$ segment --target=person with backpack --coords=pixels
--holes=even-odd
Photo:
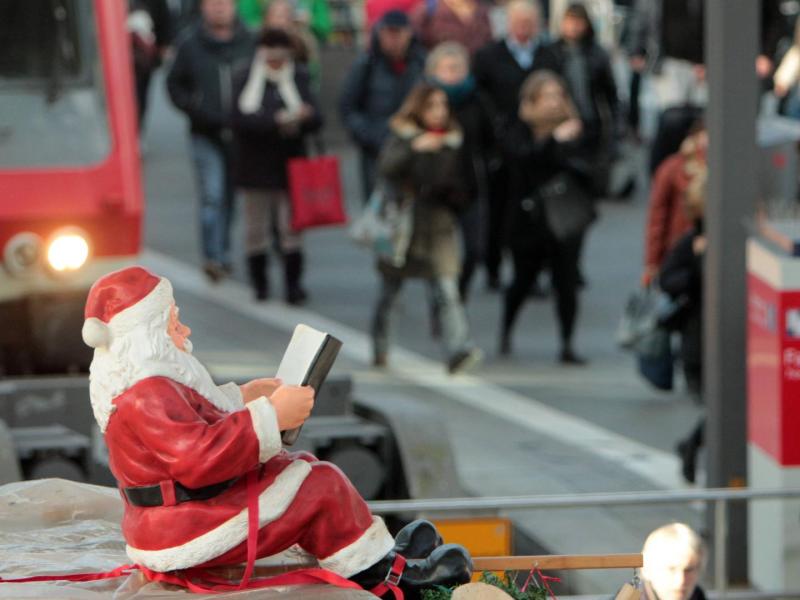
[[[357,145],[360,153],[364,201],[366,202],[374,187],[377,170],[377,161],[380,150],[389,135],[389,120],[424,72],[425,52],[415,38],[407,14],[397,10],[391,10],[384,15],[374,28],[369,48],[357,57],[343,83],[339,100],[339,112],[345,127]]]

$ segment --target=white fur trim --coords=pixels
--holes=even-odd
[[[152,570],[160,572],[189,568],[206,562],[225,553],[245,540],[248,532],[248,512],[246,508],[238,514],[216,528],[180,545],[158,550],[145,550],[126,545],[126,552],[131,560]],[[311,465],[305,461],[297,460],[283,470],[271,485],[259,495],[259,529],[281,517],[293,501],[299,489],[311,471]]]
[[[121,311],[112,317],[108,323],[112,341],[114,337],[122,336],[144,323],[148,322],[155,316],[168,309],[174,303],[173,288],[168,279],[161,278],[158,284],[143,298],[133,305]]]
[[[99,319],[91,317],[84,321],[82,329],[82,338],[85,344],[92,348],[107,347],[111,338],[108,326]]]
[[[326,558],[319,560],[320,566],[336,573],[343,577],[348,578],[368,568],[385,556],[394,548],[394,540],[388,531],[381,517],[374,516],[372,525],[354,542]]]
[[[279,453],[282,447],[281,436],[278,425],[276,412],[274,408],[267,398],[263,396],[246,404],[246,408],[250,413],[253,427],[259,442],[259,462],[264,463],[272,457]]]
[[[223,393],[230,401],[231,408],[227,409],[228,411],[239,410],[245,406],[241,391],[239,385],[233,382],[230,382],[225,384],[218,386],[219,391]]]

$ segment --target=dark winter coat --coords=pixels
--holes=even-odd
[[[418,42],[412,40],[407,53],[404,70],[397,72],[387,57],[381,52],[377,37],[378,24],[373,34],[370,48],[356,58],[342,85],[339,101],[339,113],[346,129],[361,149],[370,154],[377,155],[389,135],[389,119],[398,109],[412,88],[420,79],[424,71],[425,52]]]
[[[677,322],[673,324],[681,333],[681,360],[689,382],[700,381],[702,361],[702,351],[703,257],[694,253],[693,245],[695,238],[702,234],[702,223],[696,223],[694,228],[680,239],[667,255],[661,268],[658,279],[660,288],[682,307]]]
[[[231,40],[223,41],[217,40],[209,34],[201,22],[182,33],[178,42],[175,59],[167,77],[167,90],[174,105],[188,116],[192,133],[206,136],[216,141],[222,141],[230,127],[234,101],[234,73],[247,70],[254,53],[255,41],[252,35],[240,25]]]
[[[553,179],[558,173],[567,173],[590,195],[592,185],[590,164],[587,158],[588,154],[581,138],[565,143],[558,142],[551,136],[538,140],[534,139],[530,128],[518,120],[506,133],[502,142],[506,161],[509,167],[510,203],[506,228],[508,245],[512,248],[524,249],[542,243],[543,239],[552,237],[546,222],[545,208],[537,197],[536,190]]]
[[[438,152],[417,152],[412,147],[412,141],[424,132],[413,123],[407,122],[395,127],[380,155],[379,168],[382,175],[397,188],[404,200],[413,202],[413,230],[405,267],[398,269],[381,263],[380,268],[393,276],[414,277],[457,277],[460,269],[460,256],[457,232],[456,213],[468,203],[463,185],[461,147],[463,138],[458,130],[447,132],[444,146]]]
[[[451,110],[463,133],[463,141],[462,158],[465,188],[470,199],[474,200],[486,189],[488,164],[491,157],[491,150],[495,143],[495,137],[490,109],[480,93],[475,91],[462,101],[450,101]]]
[[[516,119],[519,100],[519,92],[524,81],[532,72],[542,67],[541,60],[541,47],[537,48],[532,65],[527,69],[523,69],[510,52],[505,40],[499,40],[489,44],[477,52],[473,60],[473,72],[479,88],[491,102],[495,118],[502,124],[507,125]]]
[[[584,59],[585,69],[584,77],[591,100],[592,106],[590,111],[583,110],[583,106],[576,105],[581,112],[582,120],[591,127],[599,129],[601,122],[607,131],[612,131],[619,112],[619,105],[616,87],[608,54],[600,45],[593,41],[587,40],[578,47]],[[567,71],[567,63],[569,59],[570,48],[565,40],[558,40],[542,49],[539,60],[542,67],[549,69],[561,75],[565,80],[570,88],[571,95],[575,98],[574,82],[570,80]]]
[[[254,114],[244,114],[239,110],[238,99],[247,82],[248,72],[238,73],[235,83],[235,104],[233,120],[234,134],[234,181],[237,186],[245,188],[268,189],[287,189],[287,164],[290,158],[306,155],[305,136],[320,129],[322,123],[321,114],[310,90],[310,77],[307,70],[300,65],[295,65],[295,83],[303,102],[314,108],[314,117],[303,123],[296,134],[288,137],[281,133],[275,119],[275,114],[285,106],[274,83],[266,82],[261,108]]]

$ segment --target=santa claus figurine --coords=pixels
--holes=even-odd
[[[155,573],[242,563],[247,560],[248,514],[258,514],[257,538],[249,540],[260,558],[291,550],[312,555],[319,565],[368,589],[384,581],[402,562],[397,556],[408,558],[398,584],[411,598],[431,585],[454,585],[470,580],[472,562],[463,547],[443,544],[431,522],[414,521],[393,540],[381,518],[374,516],[345,475],[335,466],[305,453],[289,453],[282,449],[280,432],[300,426],[310,414],[315,396],[312,388],[283,385],[275,379],[258,379],[241,386],[229,383],[218,387],[202,364],[191,355],[190,329],[180,321],[170,282],[137,265],[105,275],[91,287],[85,309],[83,340],[95,350],[90,370],[90,393],[93,411],[108,446],[110,467],[118,483],[125,506],[122,528],[130,559]],[[248,498],[258,506],[256,511],[248,512]]]

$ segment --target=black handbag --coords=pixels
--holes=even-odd
[[[556,239],[561,240],[571,239],[581,236],[597,217],[593,199],[590,194],[574,175],[566,171],[562,171],[537,188],[537,194],[542,202],[546,224]]]

